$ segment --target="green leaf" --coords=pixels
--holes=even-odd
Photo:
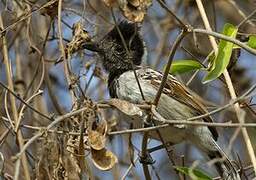
[[[212,180],[212,178],[207,175],[207,174],[200,170],[192,168],[179,166],[175,166],[174,168],[178,171],[188,176],[193,180]]]
[[[229,63],[232,52],[232,51],[234,44],[230,42],[224,40],[220,40],[220,42],[218,46],[218,52],[216,57],[212,63],[212,65],[209,72],[208,73],[204,78],[203,83],[207,83],[219,77],[224,71],[228,65]],[[223,34],[232,38],[235,38],[238,30],[234,25],[226,23],[224,27]]]
[[[194,70],[200,69],[204,67],[198,62],[194,60],[177,60],[173,62],[171,67],[170,72],[172,74],[179,74],[187,72]]]
[[[233,49],[241,49],[241,47],[235,44],[233,45]]]
[[[256,35],[250,35],[249,38],[249,40],[247,44],[249,45],[247,46],[251,46],[249,47],[256,49]]]

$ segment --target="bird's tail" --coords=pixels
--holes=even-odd
[[[226,154],[218,145],[216,142],[215,140],[214,143],[216,146],[216,151],[212,152],[209,154],[208,155],[210,159],[218,161],[215,164],[217,170],[221,177],[225,180],[239,180],[241,179],[239,173],[232,162],[231,161]]]

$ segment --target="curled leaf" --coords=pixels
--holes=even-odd
[[[84,28],[83,30],[83,24],[80,22],[76,23],[75,23],[72,28],[73,30],[73,35],[72,39],[67,45],[65,49],[66,54],[69,55],[70,55],[80,50],[84,49],[83,47],[85,43],[91,42],[91,38],[88,33]]]
[[[99,150],[95,150],[93,149],[91,150],[92,158],[94,164],[98,169],[106,171],[106,170],[110,170],[118,161],[118,160],[115,154],[114,154],[110,151],[104,148],[105,149]]]
[[[145,15],[148,8],[152,3],[152,0],[119,0],[119,6],[122,11],[124,16],[128,19],[134,22],[139,22],[143,21]]]
[[[116,99],[110,99],[109,104],[113,106],[119,110],[120,111],[129,116],[142,116],[143,114],[143,113],[140,108],[136,105],[124,100]]]
[[[152,0],[103,0],[103,2],[109,7],[113,7],[111,8],[118,6],[121,10],[124,16],[131,21],[135,22],[139,22],[143,21],[144,18],[147,10],[152,3]]]
[[[200,170],[187,167],[175,166],[174,168],[178,171],[188,176],[194,180],[212,180],[212,178],[210,177],[204,172]]]
[[[247,46],[251,46],[249,47],[256,49],[256,35],[250,35],[249,38],[249,40],[247,44],[249,45]]]
[[[103,0],[103,1],[108,7],[112,7],[116,5],[115,4],[117,3],[117,0]]]
[[[88,128],[88,142],[90,147],[96,150],[100,150],[104,148],[105,146],[106,140],[107,126],[107,122],[104,120],[99,121],[101,122],[92,121],[94,122],[89,123]]]
[[[211,64],[211,66],[210,70],[206,76],[204,78],[203,83],[207,83],[219,77],[224,71],[227,67],[230,61],[231,56],[234,44],[230,42],[223,40],[221,40],[218,46],[218,52],[216,57]],[[238,30],[234,25],[226,23],[224,27],[223,34],[232,38],[235,38]]]
[[[194,70],[200,69],[204,67],[198,62],[194,60],[177,60],[179,61],[174,61],[172,64],[170,71],[171,74],[179,74],[187,72]]]

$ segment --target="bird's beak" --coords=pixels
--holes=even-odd
[[[98,47],[100,46],[95,42],[87,42],[89,43],[85,43],[83,46],[83,48],[94,52],[99,52],[97,53],[102,52],[102,49]]]

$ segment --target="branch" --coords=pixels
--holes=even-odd
[[[170,51],[168,58],[168,62],[166,66],[164,74],[162,78],[160,86],[154,100],[153,104],[154,104],[156,107],[160,98],[165,85],[169,74],[170,69],[173,59],[174,56],[177,49],[179,45],[183,39],[187,34],[187,32],[190,32],[190,30],[188,26],[186,29],[182,30],[176,39]]]
[[[26,15],[25,14],[23,18],[21,14],[21,16],[20,19],[15,22],[14,23],[10,25],[5,28],[1,28],[0,35],[1,36],[9,30],[15,27],[16,25],[25,20],[33,15],[33,13],[37,12],[49,6],[50,6],[56,2],[58,0],[54,0],[50,1],[39,7],[39,8],[32,11]]]
[[[44,114],[39,111],[30,105],[24,100],[19,96],[12,90],[7,87],[6,85],[1,82],[0,81],[0,86],[1,86],[5,89],[10,93],[17,99],[22,103],[27,106],[27,107],[41,116],[51,121],[52,121],[52,118],[51,118]]]
[[[5,36],[4,34],[1,38],[2,44],[3,60],[4,60],[6,76],[8,85],[11,91],[13,91],[14,87],[12,79],[11,65],[9,62],[8,52],[7,45],[7,41]],[[15,97],[12,95],[10,95],[10,101],[12,113],[13,115],[14,123],[15,127],[17,125],[18,117],[18,113],[16,105]],[[24,153],[21,157],[21,162],[24,169],[24,174],[26,179],[29,180],[30,180],[30,176],[27,158],[25,154]],[[24,140],[21,131],[19,130],[17,134],[17,137],[19,148],[22,149],[24,145]],[[0,14],[0,29],[4,29],[2,17]],[[19,173],[20,168],[18,168],[18,172],[16,173]]]
[[[127,46],[124,38],[122,33],[119,28],[117,24],[117,21],[114,14],[113,9],[111,9],[111,14],[113,19],[115,23],[115,26],[121,39],[122,43],[125,48],[127,54],[128,54],[129,56],[130,52]],[[139,88],[142,99],[145,101],[145,98],[143,93],[142,88],[139,81],[138,77],[136,73],[134,64],[131,58],[129,58],[130,62],[130,63],[132,66],[132,68],[136,81]],[[136,35],[135,33],[133,36]],[[128,40],[130,41],[133,39]],[[136,26],[135,28],[137,28]]]
[[[215,32],[211,31],[213,30],[197,29],[193,29],[191,30],[195,33],[200,33],[210,35],[211,37],[215,37],[221,39],[231,42],[241,47],[250,53],[254,55],[256,55],[256,50],[250,47],[244,43],[234,38],[229,37],[225,35]]]
[[[16,157],[20,157],[29,146],[36,140],[47,132],[57,124],[66,119],[73,116],[78,114],[86,110],[87,108],[88,107],[83,107],[85,108],[82,108],[78,110],[72,111],[62,116],[60,116],[57,118],[44,129],[43,127],[40,132],[39,132],[27,141],[27,142],[16,156]]]
[[[247,148],[251,161],[254,167],[254,171],[256,174],[256,159],[255,154],[253,149],[252,144],[247,131],[246,128],[242,128],[242,132]],[[201,0],[196,0],[197,5],[202,18],[205,26],[207,30],[212,31],[206,14]],[[231,79],[229,74],[227,70],[226,69],[223,73],[224,77],[226,81],[227,85],[231,98],[232,99],[236,99],[236,95]],[[237,118],[240,123],[244,123],[243,120],[240,115],[241,111],[241,110],[238,103],[234,104],[234,106]],[[216,54],[218,50],[217,44],[213,36],[209,36],[210,42]]]
[[[72,85],[71,75],[70,66],[70,62],[68,58],[66,57],[65,48],[63,43],[62,26],[61,21],[62,15],[61,17],[62,7],[62,0],[58,0],[58,29],[59,45],[60,52],[61,52],[64,63],[64,72],[66,80],[68,85],[72,103],[75,102],[75,97],[70,86]]]
[[[182,29],[186,29],[187,27],[187,26],[178,16],[177,17],[173,11],[172,13],[172,10],[168,8],[168,6],[161,0],[157,0],[157,1],[161,6],[163,8],[172,16],[175,18],[182,27]]]

